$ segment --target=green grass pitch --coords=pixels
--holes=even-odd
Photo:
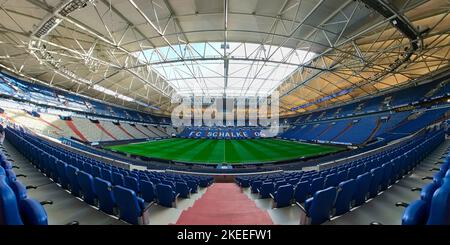
[[[106,147],[112,150],[147,157],[183,162],[209,164],[243,164],[271,162],[314,156],[340,151],[344,149],[339,147],[301,143],[268,138],[264,139],[230,140],[202,139],[193,139],[174,138],[169,139],[133,144],[121,145]]]

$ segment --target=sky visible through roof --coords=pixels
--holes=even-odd
[[[235,42],[227,43],[227,52],[225,56],[223,42],[204,42],[167,46],[135,52],[141,62],[150,65],[150,68],[166,80],[176,91],[178,95],[187,96],[222,97],[237,97],[268,96],[288,77],[298,68],[315,57],[315,53],[304,50],[252,43],[239,43]],[[228,61],[228,75],[225,67]]]

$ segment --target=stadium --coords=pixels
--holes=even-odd
[[[439,0],[83,0],[4,0],[0,7],[0,225],[9,225],[206,225],[450,225],[450,143],[448,139],[450,103],[450,2]]]

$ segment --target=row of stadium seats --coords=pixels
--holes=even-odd
[[[289,121],[298,124],[339,118],[361,114],[365,114],[382,110],[391,109],[400,106],[408,105],[429,100],[431,98],[437,98],[450,94],[450,81],[448,77],[445,77],[432,82],[398,91],[352,103],[335,108],[327,109],[291,118],[289,118]]]
[[[65,189],[69,190],[72,195],[82,198],[85,202],[98,208],[107,214],[116,215],[121,219],[132,224],[148,224],[147,210],[154,201],[163,206],[172,207],[178,196],[188,198],[191,192],[196,192],[198,187],[208,187],[214,180],[210,177],[201,177],[186,175],[173,175],[165,173],[142,171],[132,171],[112,166],[85,156],[68,151],[58,146],[52,145],[45,141],[22,131],[8,128],[6,132],[8,140],[33,164],[48,177]]]
[[[119,140],[126,140],[152,138],[168,137],[169,134],[153,125],[149,125],[122,123],[117,123],[106,120],[99,120],[93,121],[84,117],[71,117],[71,121],[63,120],[59,117],[55,115],[45,113],[41,113],[37,116],[33,116],[26,112],[21,110],[9,109],[5,109],[1,116],[5,116],[11,118],[28,128],[36,132],[55,138],[65,137],[69,138],[73,137],[81,140],[85,139],[90,142],[97,142]],[[172,128],[168,126],[165,128]]]
[[[293,140],[336,142],[356,144],[361,144],[373,138],[378,137],[385,138],[391,140],[408,135],[430,124],[443,117],[449,108],[443,108],[441,109],[430,110],[413,113],[403,112],[390,114],[386,119],[386,115],[369,115],[353,119],[344,119],[332,122],[325,122],[314,124],[298,125],[290,128],[279,136],[283,138]]]
[[[33,83],[30,83],[2,73],[0,73],[0,94],[4,94],[13,97],[36,103],[50,105],[61,108],[87,112],[108,117],[109,118],[117,118],[139,122],[148,123],[166,124],[169,123],[169,119],[155,116],[127,109],[105,104],[92,99],[85,98],[68,92]]]
[[[17,179],[21,175],[16,175],[12,168],[17,168],[11,161],[8,154],[2,146],[0,148],[0,225],[47,225],[47,214],[42,205],[47,204],[51,204],[51,202],[39,202],[34,199],[28,197],[27,192],[27,188],[37,188],[33,186],[26,187]]]
[[[331,214],[335,216],[341,215],[349,211],[353,207],[362,205],[370,198],[374,197],[411,171],[421,160],[444,140],[444,131],[440,130],[428,133],[404,145],[341,165],[320,171],[314,171],[245,177],[236,177],[236,182],[242,187],[251,187],[252,193],[259,193],[261,198],[273,197],[274,201],[274,207],[288,207],[294,201],[300,206],[311,224],[320,224],[329,219]]]
[[[431,177],[425,177],[424,179],[430,178],[432,181],[421,188],[413,188],[412,191],[420,190],[420,199],[415,201],[410,204],[402,203],[397,203],[398,206],[406,206],[402,219],[402,225],[450,225],[450,149],[444,157],[443,161],[436,164],[441,164],[440,167],[432,170],[439,170]]]

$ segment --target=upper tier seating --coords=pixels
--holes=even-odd
[[[362,144],[371,139],[379,137],[384,138],[388,141],[402,137],[415,132],[433,123],[439,119],[444,118],[445,113],[450,109],[442,108],[440,109],[427,110],[416,113],[406,112],[400,112],[387,115],[370,115],[362,116],[352,119],[342,119],[332,122],[321,122],[312,124],[296,125],[292,127],[279,136],[287,139],[298,140],[319,141],[343,143],[348,143],[357,145]]]
[[[33,83],[26,82],[3,73],[0,73],[0,94],[4,94],[13,97],[18,98],[37,103],[54,106],[60,108],[86,112],[95,114],[110,118],[115,118],[145,123],[168,124],[169,119],[167,118],[158,117],[147,114],[110,105],[64,91]]]
[[[430,98],[435,98],[441,96],[448,95],[450,92],[450,88],[449,77],[447,76],[428,83],[408,88],[398,91],[391,92],[387,94],[378,96],[347,104],[337,108],[331,108],[318,111],[305,115],[289,118],[288,120],[297,124],[311,122],[315,120],[319,121],[327,119],[333,119],[360,114],[365,114],[379,111],[385,109],[394,108],[398,106],[410,105],[420,101],[425,101]],[[383,104],[386,98],[389,98],[389,107],[384,107]]]
[[[142,139],[152,137],[157,138],[162,137],[166,137],[170,136],[159,131],[158,134],[154,133],[150,130],[152,128],[156,130],[153,126],[149,125],[146,127],[140,124],[136,124],[136,128],[127,123],[121,123],[120,126],[110,121],[98,120],[98,124],[85,117],[77,117],[73,116],[71,122],[73,125],[86,140],[90,142],[95,142],[119,140]],[[71,138],[71,137],[83,140],[79,134],[72,127],[66,120],[62,120],[59,116],[45,113],[40,113],[38,118],[24,111],[20,110],[6,108],[3,116],[10,118],[16,122],[21,124],[31,130],[51,137],[58,138],[62,137]]]

